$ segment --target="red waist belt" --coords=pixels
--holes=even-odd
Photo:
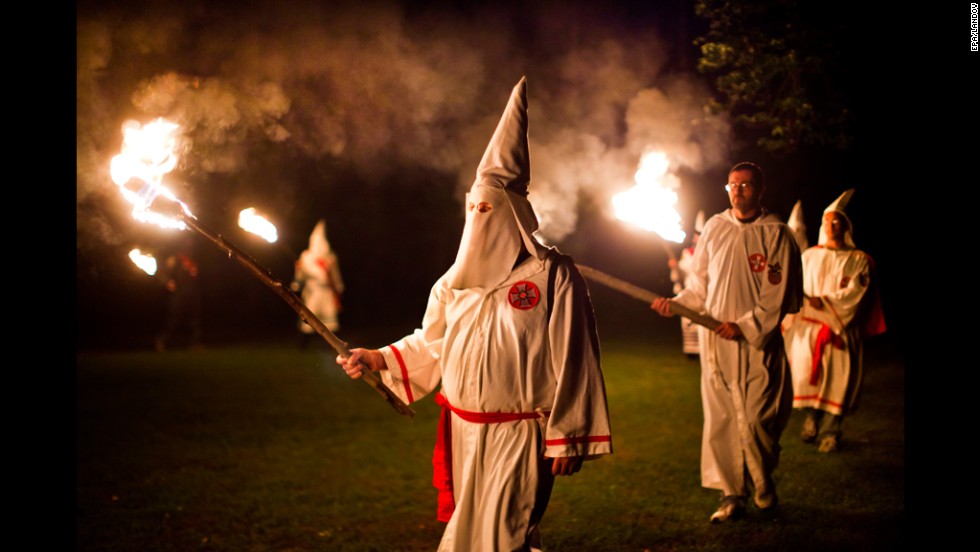
[[[455,504],[454,499],[452,473],[451,418],[450,413],[454,413],[465,421],[473,423],[489,424],[541,418],[549,412],[476,412],[463,410],[452,406],[441,392],[437,392],[434,397],[436,404],[442,407],[433,457],[433,484],[439,492],[437,516],[438,521],[448,522],[454,510]]]

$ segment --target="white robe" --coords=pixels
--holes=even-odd
[[[508,551],[540,546],[537,525],[549,498],[553,477],[543,457],[594,456],[611,453],[611,437],[594,317],[585,281],[569,261],[560,263],[557,268],[550,325],[547,312],[548,268],[553,258],[549,256],[543,262],[533,257],[520,264],[503,283],[493,288],[451,289],[446,274],[433,286],[421,329],[382,350],[388,369],[381,372],[384,382],[408,404],[433,391],[441,380],[443,393],[453,407],[472,412],[550,412],[546,417],[503,423],[470,423],[452,414],[452,480],[456,506],[440,544],[439,551]],[[530,290],[536,286],[538,299],[521,300],[515,290]]]
[[[804,291],[808,297],[822,297],[823,309],[816,309],[806,303],[800,312],[784,321],[784,338],[793,376],[794,398],[793,406],[797,408],[816,408],[838,415],[844,415],[856,407],[862,375],[862,344],[860,324],[858,318],[868,294],[871,283],[871,268],[868,256],[858,249],[833,250],[818,246],[806,250],[802,257],[804,273]],[[826,338],[833,334],[829,341],[825,339],[819,348],[819,371],[817,384],[811,384],[814,356],[821,330]]]
[[[330,331],[336,331],[340,328],[338,315],[340,310],[340,296],[343,292],[344,286],[336,255],[331,252],[319,257],[307,249],[301,255],[296,264],[294,282],[302,285],[301,297],[304,303],[324,324]],[[313,328],[300,318],[298,325],[301,332],[308,334],[314,333]]]
[[[701,386],[704,416],[701,468],[702,486],[720,490],[726,495],[747,496],[748,488],[744,473],[750,473],[757,497],[765,497],[774,490],[771,476],[778,463],[780,449],[778,441],[791,413],[791,386],[779,325],[784,315],[799,310],[802,299],[800,252],[789,228],[774,215],[765,212],[752,223],[740,223],[730,209],[711,218],[707,223],[695,251],[691,275],[686,282],[687,287],[674,300],[723,322],[736,322],[745,338],[737,341],[726,340],[703,328],[700,335],[702,377]]]

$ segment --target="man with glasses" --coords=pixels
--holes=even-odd
[[[722,504],[710,518],[712,524],[737,519],[743,515],[751,488],[755,505],[762,511],[771,511],[778,503],[772,475],[779,461],[779,439],[792,411],[792,389],[790,373],[779,328],[783,317],[800,309],[803,299],[801,253],[790,229],[759,203],[767,187],[761,167],[743,161],[730,169],[726,188],[732,208],[709,218],[696,248],[687,287],[671,299],[656,299],[650,307],[663,316],[672,316],[672,301],[723,321],[713,332],[700,327],[702,379],[701,384],[704,419],[701,466],[702,486],[722,491]]]

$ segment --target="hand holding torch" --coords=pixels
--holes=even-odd
[[[590,267],[579,264],[575,264],[584,277],[626,294],[649,304],[663,296],[632,284]],[[720,321],[675,302],[670,302],[671,311],[687,318],[713,331],[721,325]]]

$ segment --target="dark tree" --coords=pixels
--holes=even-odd
[[[706,30],[694,42],[700,49],[698,71],[714,78],[716,97],[708,107],[715,111],[728,111],[744,137],[776,156],[793,153],[802,146],[813,145],[845,149],[851,144],[848,90],[847,56],[851,53],[847,13],[838,2],[806,2],[802,0],[697,0],[694,13],[707,22]]]

